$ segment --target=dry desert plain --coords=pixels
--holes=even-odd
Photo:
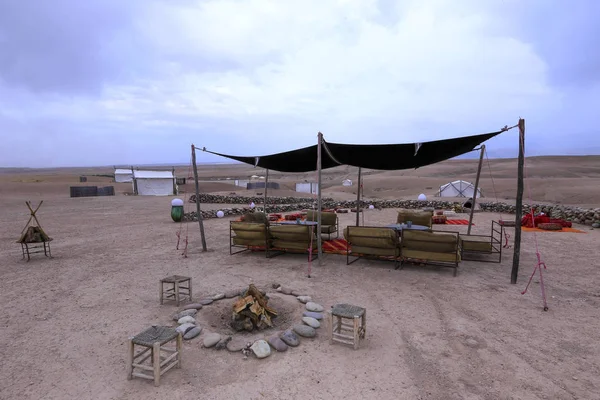
[[[390,262],[363,260],[347,266],[343,255],[324,255],[321,266],[313,261],[310,279],[305,255],[286,254],[267,260],[261,252],[228,255],[229,218],[204,220],[209,252],[201,253],[198,223],[176,224],[170,219],[170,197],[130,196],[131,184],[114,184],[109,177],[92,176],[112,173],[112,167],[50,169],[0,169],[0,268],[1,278],[0,399],[490,399],[600,399],[600,304],[598,242],[600,231],[576,224],[584,233],[524,232],[518,284],[510,284],[513,248],[504,249],[501,264],[462,261],[456,278],[449,269],[411,265],[396,271]],[[153,324],[175,324],[170,315],[179,308],[172,304],[159,305],[158,279],[173,274],[192,276],[195,299],[254,283],[268,292],[271,305],[282,312],[275,330],[282,330],[299,321],[304,307],[294,298],[270,289],[274,282],[310,295],[326,308],[342,301],[367,307],[368,315],[366,339],[358,350],[329,344],[324,323],[314,339],[302,339],[300,346],[261,360],[235,352],[202,348],[202,338],[209,332],[225,333],[232,300],[220,300],[199,310],[196,318],[203,329],[201,336],[184,343],[183,368],[166,372],[159,387],[143,379],[125,379],[126,339]],[[527,187],[534,201],[596,207],[600,193],[600,157],[540,157],[527,159]],[[420,192],[432,196],[440,185],[456,179],[474,180],[476,160],[455,160],[413,171],[364,171],[365,197],[373,199],[415,198]],[[16,241],[29,216],[25,201],[45,201],[39,212],[40,223],[52,238],[52,260],[36,254],[29,263],[21,260],[21,250]],[[516,186],[516,160],[500,159],[485,165],[481,182],[486,200],[514,201]],[[240,165],[200,165],[201,192],[247,194],[245,190],[215,178],[246,178],[251,174],[265,175],[263,171]],[[342,199],[354,199],[356,187],[341,187],[342,178],[355,179],[356,168],[338,168],[324,172],[324,195]],[[88,185],[115,185],[115,197],[69,198],[69,186],[79,185],[79,175],[88,175]],[[528,293],[521,294],[536,264],[535,238],[548,269],[543,272],[549,310],[543,312],[539,277],[535,277]],[[314,180],[315,174],[270,174],[283,188],[272,195],[290,195],[295,181]],[[395,221],[396,209],[369,210],[364,215],[366,225],[383,225]],[[474,233],[489,233],[491,221],[512,216],[476,212]],[[190,238],[187,259],[175,248],[179,229]],[[233,341],[244,342],[274,333],[235,335]],[[340,214],[340,226],[352,225],[356,214]],[[443,229],[466,233],[467,226],[439,226]],[[179,197],[186,198],[194,189],[188,181]],[[178,166],[178,176],[188,176],[189,166]],[[234,205],[203,204],[206,209]],[[507,228],[512,243],[514,228]]]

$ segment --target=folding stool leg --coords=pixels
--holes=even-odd
[[[153,356],[152,354],[153,362],[154,386],[159,386],[160,384],[160,362],[161,364],[160,357],[160,343],[156,341],[153,345]]]
[[[178,354],[177,358],[178,360],[177,367],[178,369],[182,368],[182,335],[183,334],[179,333],[176,340],[176,350]]]
[[[329,327],[330,340],[330,344],[333,344],[334,340],[333,339],[334,328],[333,327],[333,315],[331,311],[328,311]]]
[[[359,345],[359,318],[361,317],[355,316],[354,316],[353,320],[353,324],[354,348],[355,350],[358,349]]]
[[[128,338],[127,351],[127,363],[126,365],[127,379],[130,380],[133,378],[133,368],[134,348],[133,337]]]

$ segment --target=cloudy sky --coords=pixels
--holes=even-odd
[[[600,1],[590,0],[281,0],[0,0],[0,166],[69,166],[189,162],[190,144],[236,155],[262,155],[314,144],[319,130],[328,141],[350,143],[398,143],[432,140],[494,131],[525,118],[527,125],[527,154],[600,154],[600,23]],[[488,142],[491,156],[516,156],[517,130],[513,130]],[[226,160],[200,152],[198,162],[222,162]]]

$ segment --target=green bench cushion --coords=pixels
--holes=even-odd
[[[328,225],[335,226],[337,223],[337,215],[336,213],[326,212],[322,212],[321,215],[321,226]],[[308,210],[306,216],[306,220],[309,221],[317,221],[317,218],[318,212],[313,210]]]
[[[351,253],[354,254],[370,255],[377,256],[390,256],[399,257],[401,253],[398,247],[393,248],[389,248],[369,247],[353,245],[351,248]]]
[[[464,251],[488,252],[492,252],[493,248],[492,249],[492,244],[490,238],[481,238],[481,240],[477,240],[472,238],[466,239],[461,239],[461,245]]]
[[[427,211],[404,209],[398,211],[397,222],[398,224],[405,223],[408,221],[412,221],[413,224],[417,225],[421,225],[425,226],[432,227],[432,223],[433,211]]]
[[[432,252],[417,250],[408,249],[402,248],[402,256],[408,258],[419,259],[424,260],[444,262],[460,262],[460,255],[458,252],[450,253],[444,253]]]
[[[360,227],[351,226],[344,228],[344,237],[354,249],[355,246],[372,248],[391,249],[395,249],[399,244],[398,234],[392,229],[388,228]]]

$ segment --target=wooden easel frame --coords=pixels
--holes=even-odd
[[[43,199],[34,210],[33,206],[29,200],[25,202],[30,212],[30,216],[25,226],[22,231],[20,236],[22,237],[27,228],[31,225],[33,219],[44,236],[48,237],[49,240],[38,243],[30,243],[19,241],[21,245],[22,251],[22,257],[24,260],[26,256],[29,262],[31,254],[39,253],[43,252],[46,257],[52,258],[50,247],[50,243],[49,242],[53,239],[50,239],[41,226],[36,214],[40,208],[43,203]]]

